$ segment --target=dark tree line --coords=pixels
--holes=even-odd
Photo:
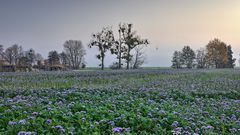
[[[183,46],[185,47],[181,50],[183,51],[175,51],[172,58],[172,68],[195,68],[193,67],[200,68],[234,68],[236,59],[234,58],[233,57],[233,53],[231,45],[227,45],[227,44],[223,42],[218,39],[216,39],[209,41],[210,42],[206,45],[205,49],[202,48],[196,51],[196,53],[189,47],[191,46]]]
[[[24,68],[29,70],[30,72],[32,68],[34,64],[35,65],[39,64],[39,62],[43,60],[41,54],[37,53],[32,49],[30,49],[26,51],[23,50],[22,46],[20,46],[16,44],[13,45],[9,47],[4,50],[3,45],[0,45],[0,65],[10,65],[16,67],[20,68],[18,69],[22,69]]]
[[[45,61],[41,55],[42,54],[37,53],[32,49],[30,49],[26,51],[24,51],[22,47],[16,44],[13,45],[9,47],[4,50],[3,45],[0,45],[0,64],[1,68],[0,69],[3,67],[11,68],[15,70],[32,71],[30,70],[36,69],[51,70],[72,69],[78,69],[86,66],[84,59],[84,57],[86,53],[81,41],[75,40],[68,40],[63,45],[64,49],[62,53],[58,53],[58,52],[54,50],[49,52],[48,57]],[[12,71],[14,70],[9,70]]]

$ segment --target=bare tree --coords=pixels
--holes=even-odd
[[[50,51],[48,57],[48,62],[50,66],[60,65],[58,64],[60,64],[60,60],[59,55],[57,52],[58,51]]]
[[[143,51],[144,47],[143,45],[140,46],[138,46],[134,48],[135,54],[134,54],[132,59],[130,63],[132,68],[134,69],[138,69],[143,63],[144,65],[144,63],[146,59],[146,55],[145,57],[144,50]]]
[[[11,65],[16,65],[18,62],[20,58],[23,54],[23,52],[22,47],[17,45],[18,44],[15,44],[11,46],[12,47],[7,48],[3,54],[3,58]]]
[[[206,54],[206,50],[202,48],[201,48],[197,50],[196,53],[196,60],[197,68],[206,68],[207,61]]]
[[[118,69],[116,68],[121,69],[122,65],[122,59],[124,58],[123,53],[128,51],[127,50],[126,46],[124,46],[124,40],[122,34],[122,32],[124,28],[120,26],[122,25],[120,24],[119,23],[119,28],[118,32],[119,38],[115,43],[110,50],[111,50],[111,53],[116,55],[118,60],[118,62],[114,62],[113,65],[111,65],[112,68],[116,69]]]
[[[83,63],[84,59],[84,55],[86,55],[86,52],[83,45],[82,46],[82,42],[78,40],[69,40],[64,43],[64,51],[68,58],[70,63],[70,66],[74,69],[79,69],[81,64]]]
[[[64,52],[63,52],[59,54],[60,58],[60,63],[65,66],[70,66],[70,62],[66,53]]]
[[[14,59],[13,56],[14,58],[13,53],[13,49],[10,47],[6,49],[3,56],[6,61],[11,65],[14,63],[13,60]]]
[[[123,53],[124,56],[123,57],[126,61],[127,65],[127,69],[129,69],[129,65],[132,58],[132,55],[130,54],[131,50],[135,48],[136,46],[145,44],[145,45],[149,44],[148,40],[146,39],[141,39],[140,36],[136,35],[136,31],[133,31],[132,28],[132,24],[121,24],[120,26],[119,24],[121,34],[123,38],[123,41],[126,46],[127,49],[126,52]]]
[[[90,48],[94,46],[98,47],[98,48],[100,52],[96,57],[101,60],[101,64],[98,66],[101,66],[101,69],[104,70],[104,65],[105,53],[111,48],[114,43],[115,45],[115,42],[113,32],[111,28],[107,27],[106,27],[102,29],[102,31],[92,35],[92,40],[91,40],[89,45],[88,45]]]

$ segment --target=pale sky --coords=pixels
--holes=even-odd
[[[175,50],[181,50],[183,46],[188,45],[195,50],[205,46],[212,38],[218,38],[228,44],[231,44],[233,49],[235,58],[239,58],[240,48],[240,0],[84,0],[5,0],[0,0],[0,43],[6,48],[16,43],[22,46],[26,50],[31,48],[40,53],[46,58],[49,51],[54,50],[61,52],[63,49],[63,43],[67,40],[81,40],[83,43],[87,52],[86,58],[87,66],[97,66],[101,62],[96,59],[97,49],[89,49],[87,46],[91,38],[91,34],[99,31],[106,26],[112,26],[115,32],[117,32],[117,27],[120,22],[127,23],[132,23],[134,28],[141,37],[149,39],[150,43],[145,50],[147,57],[147,63],[143,66],[171,66],[171,59],[172,55]],[[116,60],[114,55],[107,55],[106,62],[107,66]]]

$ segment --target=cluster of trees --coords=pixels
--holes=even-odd
[[[84,68],[86,65],[84,59],[85,54],[86,56],[86,50],[85,50],[83,45],[81,41],[79,40],[67,40],[64,44],[63,46],[64,50],[60,53],[59,53],[56,51],[50,51],[48,55],[48,63],[50,66],[59,65],[60,65],[66,68],[71,69],[75,69]]]
[[[84,57],[86,53],[81,41],[75,40],[68,40],[63,44],[64,49],[60,54],[56,51],[50,51],[47,59],[42,59],[44,58],[40,54],[35,52],[34,49],[30,49],[26,51],[23,50],[22,46],[15,44],[5,49],[4,50],[3,45],[0,45],[0,66],[3,67],[5,66],[9,68],[14,68],[14,70],[26,70],[30,71],[34,69],[52,70],[57,69],[67,69],[65,68],[72,69],[78,69],[81,67],[85,67],[85,64]]]
[[[125,23],[123,24],[119,24],[118,31],[118,38],[115,38],[113,31],[111,27],[107,27],[103,28],[100,32],[94,33],[90,42],[88,46],[91,48],[92,47],[97,47],[100,53],[95,56],[102,62],[99,66],[101,66],[102,71],[104,68],[104,62],[107,50],[111,52],[111,54],[116,55],[117,62],[114,62],[112,66],[111,65],[112,68],[121,69],[123,66],[122,60],[125,60],[126,66],[127,69],[134,68],[138,68],[144,63],[145,57],[144,59],[143,45],[145,45],[149,44],[148,40],[140,38],[141,37],[135,33],[137,32],[133,30],[132,24],[129,24]],[[135,50],[135,54],[130,54],[133,49]]]
[[[234,68],[236,59],[234,58],[233,57],[233,53],[231,45],[228,45],[220,40],[215,38],[214,40],[209,41],[205,48],[202,48],[198,50],[195,52],[189,47],[191,46],[184,46],[182,50],[183,51],[175,51],[172,58],[172,68],[195,68],[193,67],[200,68]]]
[[[109,67],[116,69],[121,69],[124,65],[128,69],[132,68],[134,69],[138,68],[143,64],[145,60],[145,56],[143,48],[149,43],[147,39],[142,39],[133,29],[133,25],[125,23],[119,25],[117,34],[119,38],[115,38],[114,33],[111,27],[105,27],[99,32],[93,34],[90,43],[88,44],[88,48],[97,47],[100,53],[95,56],[101,61],[100,65],[102,70],[105,68],[104,64],[107,51],[111,52],[111,54],[116,56],[117,62],[115,62]],[[15,68],[25,67],[31,70],[34,68],[40,69],[51,70],[64,68],[73,69],[85,68],[86,64],[84,60],[86,53],[81,41],[77,40],[67,40],[63,46],[64,50],[60,53],[54,50],[49,52],[47,59],[43,59],[40,53],[36,53],[32,48],[27,51],[23,51],[22,47],[16,44],[4,50],[3,45],[0,45],[0,66],[4,65],[11,66]]]
[[[13,45],[9,47],[4,50],[3,45],[0,45],[0,65],[9,65],[16,66],[20,68],[26,67],[27,68],[30,70],[33,65],[38,64],[43,60],[43,56],[42,58],[41,54],[37,53],[32,49],[30,49],[26,51],[23,50],[22,46],[20,46],[16,44]]]
[[[35,68],[36,69],[52,70],[63,69],[75,69],[84,68],[86,65],[84,58],[86,52],[82,43],[80,40],[67,40],[63,45],[64,50],[60,53],[54,50],[49,52],[47,60],[42,58],[41,54],[37,53],[32,49],[25,51],[23,50],[22,46],[15,44],[5,49],[0,44],[0,67],[3,67],[5,65],[20,69],[27,69],[30,71]],[[90,42],[87,46],[91,48],[94,47],[98,48],[99,52],[96,56],[101,62],[100,66],[103,71],[104,67],[104,62],[107,51],[111,52],[111,54],[116,56],[117,62],[115,62],[109,67],[116,69],[121,69],[125,65],[127,70],[131,68],[135,69],[139,68],[145,61],[145,55],[143,50],[146,45],[149,44],[148,40],[140,38],[132,28],[132,24],[125,24],[119,24],[118,34],[118,38],[115,38],[113,31],[111,27],[107,27],[103,28],[100,32],[94,33]],[[205,48],[198,49],[196,52],[189,46],[184,46],[181,51],[174,51],[172,59],[172,68],[234,68],[236,59],[233,57],[233,53],[231,45],[228,45],[218,39],[213,40],[209,41]]]

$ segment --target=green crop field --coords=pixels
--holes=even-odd
[[[98,71],[94,70],[84,71],[24,73],[0,73],[0,134],[6,135],[25,134],[42,134],[46,135],[57,134],[77,135],[94,134],[124,134],[128,135],[155,134],[159,135],[174,134],[194,135],[201,134],[217,135],[240,134],[240,69],[208,70],[188,70],[156,69],[151,68],[139,70],[116,70]]]

